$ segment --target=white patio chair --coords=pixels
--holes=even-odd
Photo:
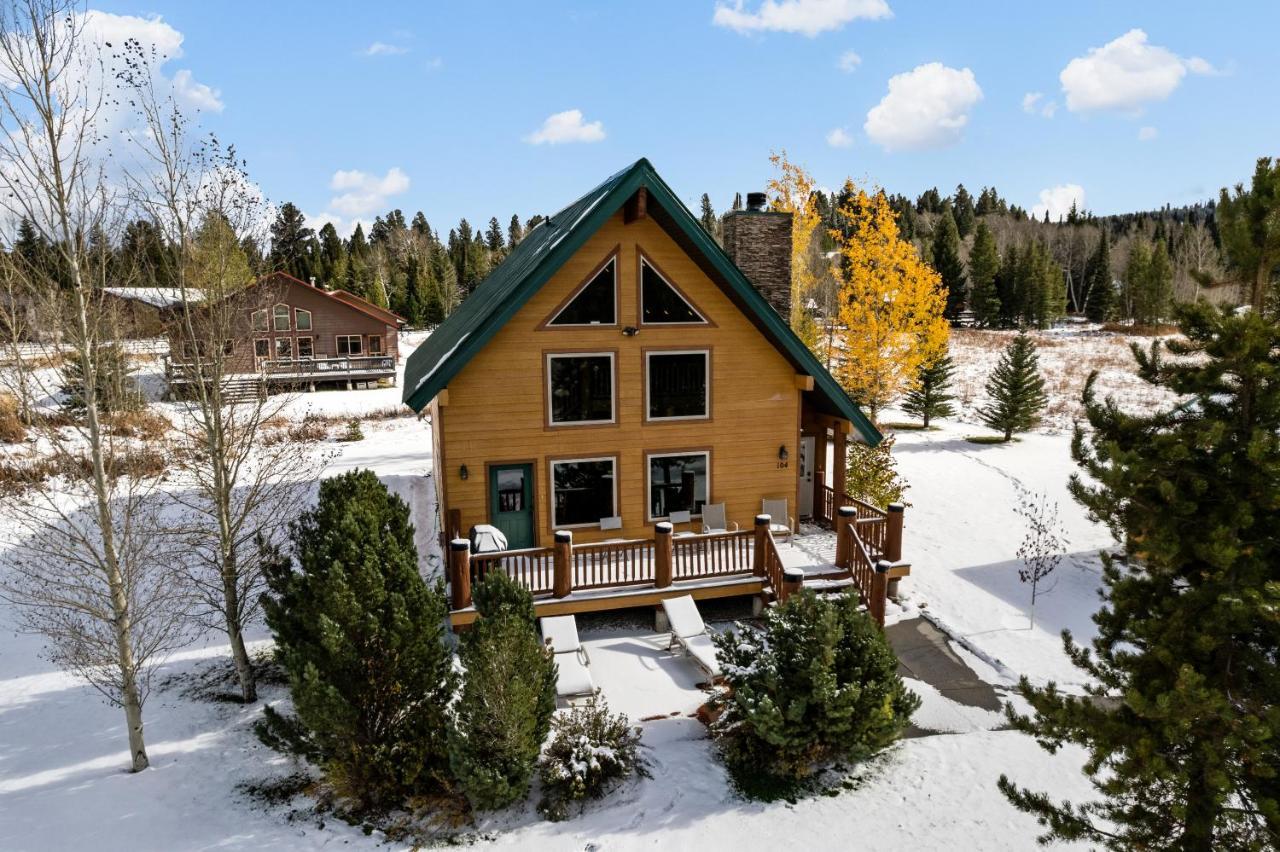
[[[704,504],[702,514],[702,533],[719,533],[736,532],[740,529],[737,523],[732,523],[732,530],[727,519],[726,504],[722,502],[715,504]]]
[[[692,597],[686,596],[664,599],[662,605],[671,628],[672,633],[668,648],[678,645],[704,670],[713,678],[719,677],[722,673],[719,666],[714,645]]]
[[[691,511],[686,510],[684,511],[673,511],[668,514],[668,519],[674,528],[680,525],[692,523],[692,515]],[[692,530],[675,531],[676,536],[687,536],[693,534]]]
[[[770,531],[774,536],[785,536],[791,544],[795,525],[794,518],[789,515],[788,508],[788,499],[762,499],[762,512],[771,516]]]
[[[575,617],[571,615],[541,618],[539,622],[544,642],[552,649],[557,667],[557,696],[568,700],[573,698],[594,695],[598,690],[589,671],[589,658],[578,637]]]

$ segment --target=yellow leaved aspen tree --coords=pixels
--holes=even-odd
[[[811,349],[817,344],[818,328],[806,307],[817,280],[812,267],[811,247],[821,219],[815,194],[815,182],[802,166],[791,162],[784,151],[770,155],[770,161],[778,172],[767,184],[771,210],[792,213],[791,290],[791,310],[789,321],[791,327]]]
[[[943,316],[946,298],[939,275],[921,258],[913,245],[899,236],[893,210],[882,190],[871,195],[848,179],[837,214],[838,227],[830,231],[839,248],[839,317],[843,332],[842,348],[836,373],[844,388],[876,418],[882,409],[917,383],[920,367],[945,356],[950,327]]]

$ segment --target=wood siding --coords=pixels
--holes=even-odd
[[[341,335],[357,335],[361,337],[362,355],[369,355],[369,337],[382,336],[382,353],[398,360],[398,328],[394,322],[389,323],[307,284],[282,276],[269,276],[245,292],[242,298],[244,305],[236,314],[237,327],[232,358],[233,370],[250,373],[255,370],[254,346],[257,339],[269,340],[270,359],[276,359],[276,340],[290,339],[294,358],[298,357],[297,339],[303,337],[313,337],[313,358],[338,357],[336,338]],[[274,331],[272,308],[277,304],[289,305],[290,331]],[[179,329],[171,327],[169,336],[171,358],[175,363],[187,360],[183,351]],[[251,313],[261,309],[267,310],[267,332],[253,331]],[[296,309],[311,311],[311,331],[296,330]]]
[[[798,443],[801,396],[792,366],[651,217],[627,223],[619,210],[448,384],[446,405],[431,407],[436,435],[436,485],[444,516],[448,509],[461,510],[463,529],[487,521],[485,463],[505,459],[536,459],[537,544],[551,544],[550,459],[616,456],[621,530],[574,529],[575,541],[649,536],[647,452],[710,451],[711,459],[709,503],[726,502],[728,519],[748,529],[764,498],[788,498],[792,514],[796,513]],[[615,424],[554,427],[547,426],[544,369],[546,352],[616,351]],[[645,422],[644,351],[662,349],[711,349],[711,406],[709,419]],[[615,249],[618,253],[618,325],[641,327],[638,336],[626,337],[618,327],[542,327],[546,320],[601,262]],[[708,325],[642,326],[637,315],[639,252],[641,249],[710,321]],[[790,463],[780,468],[779,447],[786,445]],[[462,465],[468,467],[469,479],[459,477]]]

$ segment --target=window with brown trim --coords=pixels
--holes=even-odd
[[[551,425],[580,425],[614,423],[614,354],[610,352],[547,354],[547,380],[548,418]]]
[[[706,324],[706,320],[685,298],[682,294],[645,259],[641,257],[641,322],[647,324]]]
[[[646,351],[646,417],[650,420],[666,420],[699,419],[708,417],[710,409],[710,358],[708,350],[688,350],[684,351]]]
[[[647,455],[649,502],[649,521],[667,517],[673,512],[688,511],[695,516],[700,516],[709,498],[710,470],[709,451],[683,453],[656,453]]]
[[[615,517],[617,513],[616,472],[616,458],[603,457],[551,461],[551,485],[552,523],[555,528],[596,525],[604,518]]]
[[[357,356],[363,354],[362,339],[360,335],[338,335],[336,338],[336,350],[338,355],[345,356]]]
[[[297,338],[298,358],[312,358],[314,354],[313,338],[309,336],[301,336]]]
[[[368,335],[368,350],[370,355],[380,355],[384,354],[381,335]]]
[[[312,311],[296,308],[294,309],[295,321],[295,329],[299,331],[310,331],[312,328]]]
[[[273,330],[277,332],[281,332],[290,330],[290,310],[288,305],[278,304],[273,307]]]
[[[282,360],[291,360],[293,357],[293,342],[291,338],[285,337],[280,337],[275,339],[275,350],[276,358]]]
[[[610,259],[604,266],[556,315],[547,325],[556,327],[567,326],[616,325],[617,295],[616,276],[617,263],[615,257]]]
[[[254,353],[256,358],[261,359],[265,359],[270,357],[270,340],[266,338],[259,338],[254,340]]]

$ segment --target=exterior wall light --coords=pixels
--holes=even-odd
[[[459,467],[459,473],[460,479],[466,481],[469,477],[469,471],[466,465],[464,464]]]
[[[778,457],[779,461],[784,462],[788,461],[789,455],[786,445],[784,444],[779,447],[778,453]]]
[[[633,326],[628,326],[622,329],[624,335],[629,337],[633,337],[637,335],[639,331],[637,327]]]

